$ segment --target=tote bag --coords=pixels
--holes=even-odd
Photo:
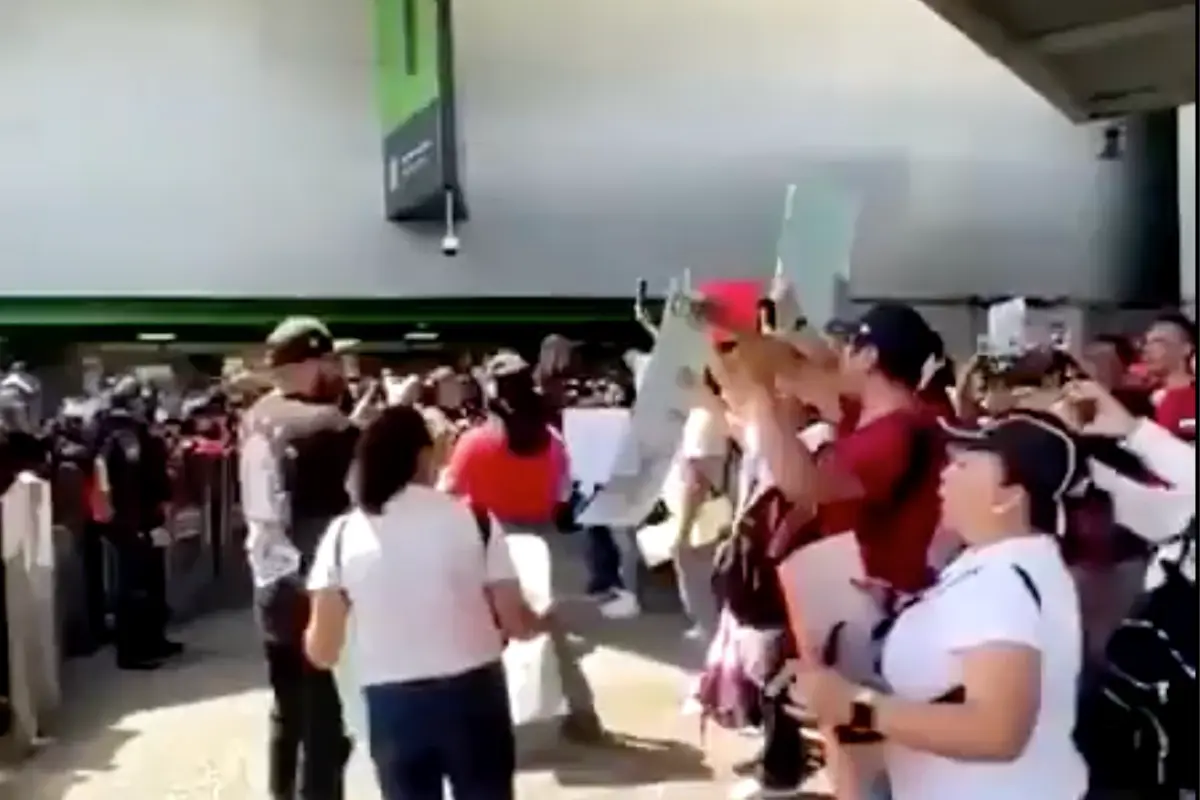
[[[360,741],[369,741],[368,718],[365,700],[355,663],[355,654],[357,650],[357,629],[356,618],[351,605],[346,625],[345,641],[339,658],[333,669],[335,683],[341,703],[344,726],[349,733]],[[336,520],[331,534],[334,538],[334,559],[336,580],[341,584],[343,541],[344,532],[349,521],[349,515],[343,515]]]

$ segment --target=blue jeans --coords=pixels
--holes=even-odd
[[[444,784],[448,781],[455,800],[510,800],[514,797],[515,743],[503,665],[498,662],[452,677],[364,687],[373,755],[383,800],[444,800]]]
[[[616,542],[612,530],[607,527],[596,526],[587,528],[583,531],[586,542],[586,560],[588,568],[588,579],[587,590],[590,595],[626,588],[621,573],[622,553]]]

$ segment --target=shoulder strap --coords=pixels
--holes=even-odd
[[[930,426],[922,420],[915,418],[911,425],[911,444],[907,466],[894,488],[886,509],[891,510],[905,502],[921,484],[930,468],[934,449],[934,433]]]
[[[482,542],[485,548],[489,545],[493,530],[492,525],[492,519],[490,513],[475,504],[471,503],[470,508],[478,531]]]
[[[333,557],[335,570],[337,577],[340,583],[343,565],[344,533],[348,525],[349,519],[349,515],[345,514],[336,519],[337,527],[332,531],[333,541]]]
[[[1027,590],[1030,594],[1036,606],[1040,610],[1042,606],[1042,600],[1040,592],[1028,571],[1019,565],[1013,564],[1012,566],[1017,575],[1021,580]]]

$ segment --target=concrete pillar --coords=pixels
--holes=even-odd
[[[1180,245],[1180,291],[1183,304],[1194,317],[1196,309],[1196,273],[1197,269],[1196,250],[1196,208],[1197,106],[1193,104],[1182,108],[1178,112],[1179,181]]]

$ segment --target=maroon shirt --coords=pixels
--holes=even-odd
[[[944,440],[939,434],[935,416],[923,407],[896,411],[841,434],[823,453],[819,460],[824,470],[832,470],[836,480],[854,479],[860,490],[854,496],[823,504],[818,510],[818,525],[825,536],[854,530],[860,547],[866,573],[910,593],[928,586],[932,577],[928,564],[928,550],[941,516],[939,492],[940,476],[945,460]]]

